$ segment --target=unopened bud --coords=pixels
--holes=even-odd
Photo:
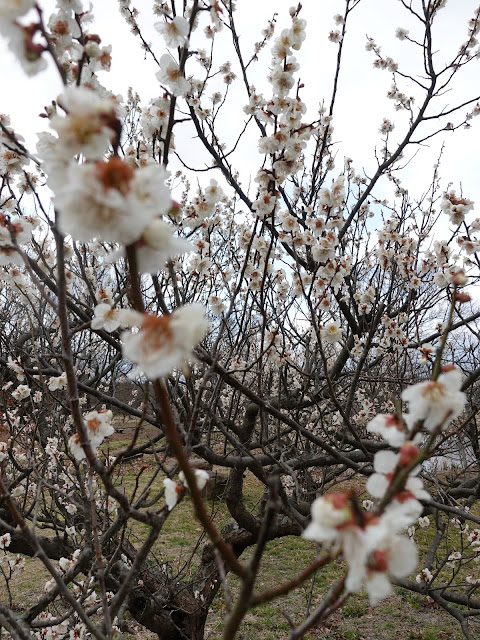
[[[457,292],[455,295],[455,300],[461,304],[464,303],[471,301],[471,298],[469,294],[465,292]]]
[[[91,58],[96,58],[100,56],[101,52],[101,50],[97,42],[94,41],[90,41],[85,45],[84,49],[87,56]]]
[[[171,206],[168,213],[173,217],[176,217],[180,212],[181,214],[181,205],[176,201],[172,199],[171,204]]]
[[[418,446],[412,441],[406,441],[400,450],[399,465],[402,467],[407,466],[417,458],[420,452]]]
[[[468,282],[468,278],[463,271],[454,274],[452,280],[454,285],[457,286],[463,286],[467,284]]]
[[[448,365],[443,365],[441,368],[442,373],[446,373],[448,372],[456,369],[456,366],[453,364],[446,364]]]

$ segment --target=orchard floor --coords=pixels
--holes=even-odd
[[[305,636],[305,640],[462,640],[464,636],[457,621],[429,599],[398,588],[395,593],[375,608],[370,607],[366,594],[354,594],[342,609],[329,618],[326,625],[312,630]],[[308,611],[314,611],[332,583],[345,571],[346,567],[340,563],[320,570],[316,577],[279,600],[262,606],[247,614],[240,629],[238,640],[279,640],[288,638],[290,628],[288,618],[296,624],[301,623]],[[289,537],[269,542],[262,564],[256,592],[287,581],[297,573],[299,568],[308,564],[315,552],[310,543],[300,538]],[[181,566],[191,546],[191,539],[198,539],[199,528],[193,517],[193,511],[187,498],[180,509],[174,511],[168,521],[159,541],[159,553]],[[15,582],[14,608],[20,611],[34,601],[42,591],[48,576],[38,559],[27,558],[25,571]],[[227,612],[221,592],[213,604],[207,623],[205,640],[220,640]],[[122,481],[128,492],[129,483],[134,484],[141,468],[152,466],[143,457],[122,464]],[[138,626],[131,618],[127,623],[126,638],[136,635],[139,640],[158,640],[156,635]],[[106,446],[115,450],[127,444],[133,429],[127,424],[122,432],[117,432]],[[364,491],[363,479],[351,478],[333,490],[352,489],[359,495]],[[248,501],[257,502],[261,491],[252,477],[246,477]],[[228,518],[228,513],[219,504],[216,519],[219,527],[223,518]],[[141,433],[140,442],[155,435],[155,428],[148,427]],[[231,588],[234,599],[239,586],[230,575]],[[471,625],[471,636],[480,638],[480,627]],[[2,599],[2,586],[0,586],[0,602]],[[248,552],[241,559],[248,560]],[[428,530],[421,533],[427,535]]]

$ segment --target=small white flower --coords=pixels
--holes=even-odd
[[[163,482],[165,489],[165,501],[170,512],[173,509],[177,503],[179,495],[179,491],[180,487],[172,480],[168,478],[164,478]]]
[[[341,42],[343,38],[342,33],[338,30],[332,30],[329,34],[328,39],[332,42],[336,43],[340,43]]]
[[[466,395],[461,391],[462,375],[458,368],[453,368],[439,376],[436,381],[430,380],[413,385],[402,392],[402,400],[409,402],[409,412],[408,417],[412,425],[423,420],[425,428],[430,431],[439,428],[444,428],[453,420],[460,415],[466,402]]]
[[[462,554],[457,551],[453,551],[448,557],[447,563],[446,564],[452,568],[455,568],[457,562],[462,559]]]
[[[395,128],[393,123],[392,122],[385,118],[384,118],[378,131],[382,134],[386,134],[391,132]]]
[[[56,152],[68,162],[71,157],[80,153],[89,160],[98,160],[103,158],[109,144],[119,133],[115,130],[121,125],[115,113],[113,103],[100,97],[95,91],[82,87],[70,86],[57,99],[57,103],[66,113],[65,118],[55,114],[50,118],[50,125],[59,135],[56,145]]]
[[[399,27],[396,29],[395,36],[400,40],[405,40],[408,35],[409,31],[403,28]]]
[[[202,339],[207,331],[208,325],[204,307],[198,303],[181,307],[169,315],[159,316],[145,314],[138,333],[125,332],[122,336],[123,355],[137,364],[139,369],[148,378],[153,380],[168,374],[175,368],[184,366],[191,358],[191,351]]]
[[[54,578],[52,578],[46,582],[44,586],[44,592],[47,593],[55,588],[57,583],[56,582]]]
[[[339,536],[341,531],[355,524],[355,517],[348,496],[343,493],[339,494],[330,494],[316,499],[313,503],[311,508],[312,520],[303,533],[304,538],[317,541],[329,541],[333,540]]]
[[[189,23],[183,16],[177,16],[172,20],[167,20],[163,22],[158,22],[154,24],[155,29],[163,35],[167,46],[172,48],[183,47],[187,42],[189,30]]]
[[[103,329],[110,333],[118,329],[121,325],[119,310],[111,308],[109,304],[101,303],[94,308],[94,317],[91,322],[91,328],[94,330],[98,330]]]
[[[11,537],[10,533],[6,533],[0,536],[0,549],[5,549],[9,547],[11,542]]]
[[[160,70],[155,75],[159,82],[166,85],[174,96],[181,96],[186,94],[190,89],[190,83],[182,74],[179,66],[169,54],[163,54],[160,59]]]
[[[336,342],[342,342],[342,333],[339,321],[332,321],[324,326],[321,330],[321,338],[325,341],[332,344]]]
[[[195,469],[194,473],[195,477],[196,484],[200,492],[205,487],[209,479],[209,475],[207,471],[200,469]],[[180,481],[182,482],[185,487],[188,487],[184,473],[180,470],[179,477]]]
[[[15,390],[12,391],[12,396],[15,400],[19,401],[24,399],[30,396],[31,392],[31,389],[26,385],[18,385]]]
[[[47,382],[48,389],[51,391],[61,390],[67,386],[67,378],[64,372],[61,376],[53,377],[49,378]]]
[[[74,564],[71,558],[69,558],[61,557],[59,561],[59,565],[62,570],[62,571],[67,572],[70,567]]]
[[[397,535],[387,537],[378,544],[370,554],[367,560],[367,568],[365,586],[372,606],[377,605],[379,601],[390,595],[393,591],[390,581],[390,577],[397,579],[406,577],[416,568],[418,556],[415,544],[410,538]]]
[[[114,414],[109,410],[103,411],[93,411],[84,415],[84,421],[86,428],[88,441],[94,450],[102,443],[105,438],[113,434],[115,430],[111,423]],[[68,444],[70,452],[78,462],[86,457],[85,452],[81,444],[80,436],[76,433],[69,438]]]
[[[403,425],[398,419],[396,415],[377,414],[371,421],[367,423],[367,431],[381,435],[392,447],[400,447],[405,441],[405,430]]]
[[[63,233],[71,235],[73,239],[84,242],[97,238],[110,242],[130,244],[138,240],[144,230],[154,217],[167,212],[171,205],[170,191],[165,184],[166,174],[163,168],[153,163],[135,170],[117,156],[112,156],[106,161],[101,161],[79,165],[73,163],[69,166],[62,185],[56,184],[56,204],[59,210],[59,225]]]
[[[428,568],[424,568],[421,572],[421,573],[416,576],[416,582],[419,583],[423,582],[430,583],[434,577]]]
[[[189,252],[193,250],[193,246],[185,239],[173,236],[174,226],[157,217],[153,219],[145,229],[136,244],[137,254],[138,268],[141,273],[156,273],[164,268],[166,262],[173,257]]]
[[[22,366],[20,365],[19,361],[15,360],[14,360],[10,357],[9,356],[7,363],[8,368],[13,371],[16,375],[17,379],[19,382],[23,382],[25,378],[25,373]]]

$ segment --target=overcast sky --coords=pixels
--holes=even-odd
[[[372,36],[381,47],[383,53],[392,57],[407,73],[421,73],[420,50],[410,43],[397,40],[394,36],[397,26],[408,28],[412,37],[419,33],[417,25],[396,0],[363,0],[351,16],[345,42],[344,61],[340,82],[334,137],[337,144],[337,170],[341,171],[344,156],[352,157],[357,170],[363,167],[370,173],[375,165],[375,145],[380,145],[379,126],[384,116],[397,122],[393,139],[401,139],[406,127],[406,117],[393,111],[393,103],[385,97],[392,83],[390,73],[373,69],[374,54],[365,51],[366,35]],[[125,96],[129,84],[138,91],[144,104],[161,92],[154,75],[157,66],[144,53],[119,14],[116,0],[98,0],[93,3],[102,44],[113,44],[112,73],[100,73],[100,80],[108,88]],[[305,84],[302,96],[308,107],[307,118],[315,119],[318,104],[322,99],[329,100],[337,46],[327,40],[328,32],[336,28],[333,19],[334,14],[343,12],[344,0],[304,0],[301,15],[308,21],[307,39],[297,57],[301,65],[300,77]],[[427,186],[442,142],[447,142],[441,173],[446,185],[449,180],[458,188],[461,182],[466,196],[476,201],[480,207],[477,160],[480,137],[480,118],[469,131],[445,132],[422,148],[405,173],[405,185],[418,193]],[[13,127],[31,142],[35,131],[45,130],[45,121],[37,117],[42,108],[59,94],[61,85],[52,67],[33,78],[27,78],[11,54],[6,51],[4,42],[0,40],[2,91],[0,110],[11,115]],[[451,1],[440,15],[435,28],[436,62],[439,68],[453,56],[466,37],[466,25],[476,6],[476,0]],[[248,55],[254,42],[260,39],[260,32],[274,12],[278,13],[278,31],[289,23],[288,9],[292,2],[283,0],[238,0],[237,22],[242,44]],[[457,78],[451,93],[445,95],[439,108],[480,94],[480,59]],[[140,23],[158,58],[163,52],[160,38],[152,26],[157,19],[149,15],[151,0],[139,0],[133,3],[140,11]],[[270,61],[268,46],[253,69],[252,78],[258,89],[268,95],[269,87],[263,80]],[[257,169],[251,155],[252,138],[240,150],[236,166],[252,173]],[[239,87],[232,92],[236,106],[247,102],[243,88]],[[234,56],[222,45],[218,53],[218,64]],[[399,87],[408,94],[417,90],[407,81]],[[199,31],[192,40],[192,48],[203,46]],[[178,143],[190,144],[190,140],[180,140],[182,133],[179,129],[177,136]],[[54,3],[50,0],[41,3],[47,11]],[[220,41],[228,36],[225,30]]]

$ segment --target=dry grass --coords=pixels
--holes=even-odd
[[[357,594],[351,597],[342,610],[333,615],[326,626],[312,630],[306,637],[310,640],[325,638],[334,640],[461,640],[463,636],[457,622],[431,601],[403,590],[398,591],[373,610],[365,594]],[[311,580],[277,601],[257,608],[247,615],[241,629],[242,640],[274,640],[288,636],[289,626],[288,618],[298,624],[319,603],[333,581],[343,574],[345,567],[342,563],[335,563],[323,569]],[[190,550],[203,531],[193,517],[193,510],[187,496],[182,505],[171,514],[155,547],[155,554],[160,562],[168,561],[174,574],[181,573],[186,576],[195,565],[195,556],[190,557]],[[294,536],[270,542],[267,546],[256,588],[259,591],[288,580],[313,559],[315,553],[314,544]],[[39,560],[27,558],[24,572],[12,582],[14,608],[22,610],[31,605],[42,592],[48,575]],[[143,469],[142,483],[146,483],[154,471],[154,467],[139,459],[123,463],[119,479],[128,495],[133,490],[137,474]],[[207,623],[206,636],[209,640],[220,640],[226,613],[224,600],[221,591],[214,603]],[[248,474],[246,480],[247,500],[253,505],[259,499],[262,489],[253,477]],[[213,516],[219,528],[229,520],[225,505],[210,502]],[[141,640],[153,640],[158,637],[139,626],[131,619],[128,628]],[[115,436],[109,445],[111,449],[122,447],[128,440],[130,433],[124,432]],[[131,531],[132,539],[142,540],[145,532],[142,525],[134,524]],[[433,531],[421,529],[420,550],[424,550]],[[363,490],[363,482],[353,479],[348,482],[348,487],[360,494]],[[229,579],[233,597],[238,593],[238,583],[232,575]],[[9,602],[4,585],[0,585],[0,602]],[[249,559],[246,552],[244,560]]]

